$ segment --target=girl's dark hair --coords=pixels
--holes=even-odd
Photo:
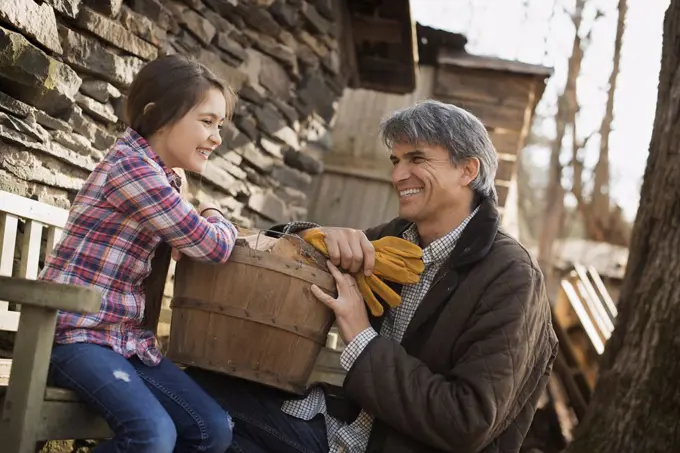
[[[217,88],[224,94],[227,104],[226,108],[227,118],[231,117],[236,101],[236,96],[232,89],[203,64],[181,55],[173,54],[148,62],[137,74],[129,89],[125,109],[126,123],[144,138],[148,138],[164,126],[170,125],[179,120],[201,101],[209,89]],[[150,103],[154,104],[145,114],[144,109]]]

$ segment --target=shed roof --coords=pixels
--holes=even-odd
[[[545,66],[525,63],[515,60],[504,59],[490,56],[476,55],[466,52],[465,47],[468,41],[464,35],[427,26],[417,23],[418,51],[419,59],[418,63],[422,65],[451,65],[461,67],[486,69],[548,77],[553,74],[553,69]]]
[[[475,68],[545,78],[551,76],[553,72],[552,68],[489,56],[475,55],[466,52],[467,38],[462,34],[439,29],[413,22],[408,0],[347,0],[348,24],[351,28],[351,39],[354,50],[354,78],[350,77],[350,87],[363,88],[396,93],[409,93],[415,89],[415,65],[444,66],[454,66],[464,68]]]
[[[514,60],[510,60],[487,56],[475,55],[470,54],[464,51],[456,51],[452,52],[447,49],[441,49],[437,59],[438,65],[451,65],[460,67],[485,69],[530,75],[548,77],[553,74],[553,69],[545,66],[525,63]]]

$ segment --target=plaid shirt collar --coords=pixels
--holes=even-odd
[[[436,263],[443,263],[450,255],[457,242],[460,238],[464,229],[480,208],[478,206],[460,225],[442,237],[434,241],[423,249],[423,261],[425,264]],[[415,222],[404,231],[403,235],[404,239],[416,244],[421,242]]]
[[[134,129],[127,127],[124,133],[120,136],[119,140],[123,143],[130,149],[141,153],[155,162],[162,168],[172,186],[177,190],[179,190],[182,184],[182,179],[175,171],[167,167],[160,157],[153,150],[146,139],[137,133]]]

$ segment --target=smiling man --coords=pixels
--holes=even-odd
[[[393,164],[392,180],[399,197],[399,217],[365,232],[346,228],[321,227],[332,263],[350,272],[371,272],[374,265],[374,251],[370,241],[387,236],[399,236],[422,246],[425,269],[418,283],[396,288],[403,302],[393,309],[386,305],[383,317],[371,318],[353,279],[330,266],[339,287],[336,299],[314,289],[315,295],[333,309],[346,346],[340,360],[347,373],[343,389],[317,385],[302,399],[234,379],[205,375],[195,377],[228,409],[236,421],[232,451],[251,453],[274,452],[416,453],[437,452],[474,453],[518,452],[533,418],[541,392],[545,389],[558,348],[541,272],[529,253],[516,241],[500,230],[494,183],[498,156],[482,123],[471,114],[452,105],[434,101],[426,101],[392,114],[380,127]],[[279,227],[282,232],[293,232],[316,225],[298,222]]]

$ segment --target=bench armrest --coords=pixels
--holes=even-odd
[[[57,317],[57,310],[86,313],[97,313],[101,304],[101,294],[99,290],[82,286],[19,278],[0,277],[0,300],[5,300],[22,305],[14,347],[10,379],[1,413],[0,434],[4,446],[9,446],[10,451],[33,452],[41,418],[51,352],[54,339]]]
[[[72,312],[87,313],[98,313],[101,303],[101,292],[96,289],[79,285],[64,284],[46,281],[0,276],[0,299],[18,304]]]

